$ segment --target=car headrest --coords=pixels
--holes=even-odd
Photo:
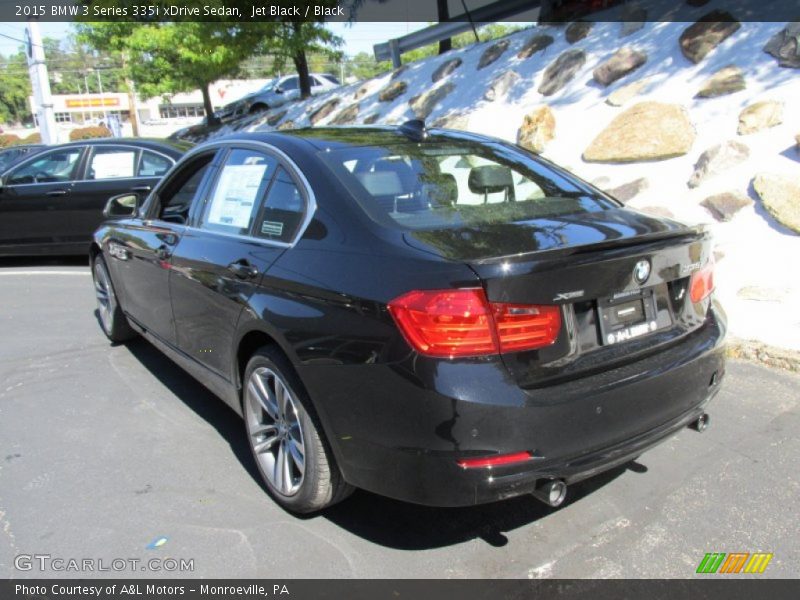
[[[356,174],[359,181],[371,196],[395,196],[402,195],[404,192],[399,175],[393,171],[376,171],[374,172],[365,172]]]
[[[499,192],[508,189],[513,191],[513,182],[511,169],[501,165],[486,165],[475,167],[470,170],[468,181],[470,192],[482,194]]]

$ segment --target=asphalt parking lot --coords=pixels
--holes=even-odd
[[[800,377],[741,362],[730,362],[726,384],[710,409],[713,425],[702,435],[687,429],[625,467],[571,488],[568,503],[554,511],[527,497],[476,508],[436,509],[414,506],[361,492],[321,515],[300,519],[276,507],[260,486],[238,416],[146,342],[112,347],[103,336],[94,316],[94,297],[88,267],[80,261],[0,261],[0,577],[87,577],[93,573],[17,570],[14,559],[21,554],[94,560],[167,558],[193,559],[193,577],[455,577],[459,578],[616,577],[691,577],[706,552],[774,552],[774,557],[762,577],[800,576],[800,539],[796,517],[800,511]],[[127,570],[100,575],[170,577],[180,573]],[[146,549],[157,538],[167,538],[158,548]]]

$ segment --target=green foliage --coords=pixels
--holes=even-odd
[[[111,137],[112,133],[106,126],[91,126],[87,127],[74,129],[70,132],[69,137],[70,141],[76,141],[90,139]]]
[[[23,52],[8,57],[0,56],[0,70],[3,74],[0,80],[0,122],[7,123],[21,123],[31,118],[31,111],[27,98],[32,94],[30,82],[27,70],[27,62]]]

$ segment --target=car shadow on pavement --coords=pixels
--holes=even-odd
[[[246,440],[244,425],[241,418],[219,398],[148,342],[140,338],[124,344],[132,355],[166,387],[189,408],[206,421],[228,442],[234,454],[252,478],[266,491],[266,487],[261,481],[257,468]]]
[[[624,473],[629,466],[622,466],[569,487],[567,499],[560,509],[551,508],[529,495],[521,496],[489,504],[456,508],[441,508],[421,506],[394,500],[358,490],[348,500],[325,511],[324,516],[334,523],[358,536],[380,545],[400,550],[425,550],[453,545],[479,538],[491,546],[502,547],[508,543],[506,533],[539,520],[580,500]]]
[[[559,509],[550,508],[531,496],[522,496],[485,505],[457,508],[439,508],[422,506],[399,501],[358,490],[348,499],[316,515],[291,515],[295,519],[310,520],[324,518],[355,535],[376,544],[395,549],[418,550],[444,547],[480,538],[491,546],[502,547],[508,542],[505,533],[532,523],[581,500],[628,470],[638,473],[645,473],[648,469],[639,463],[632,462],[569,487],[566,503]],[[212,425],[229,444],[234,454],[251,477],[266,491],[246,441],[242,420],[226,404],[146,341],[136,340],[127,344],[129,351],[164,385],[200,417]]]

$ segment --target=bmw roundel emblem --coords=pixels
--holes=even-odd
[[[648,280],[650,273],[651,269],[650,262],[645,259],[637,262],[634,268],[633,273],[635,281],[640,284],[644,284]]]

